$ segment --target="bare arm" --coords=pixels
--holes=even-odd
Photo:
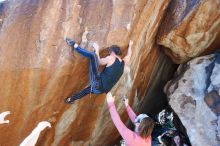
[[[129,64],[132,53],[132,49],[133,41],[130,40],[128,48],[127,54],[123,59],[126,65],[128,65]]]
[[[109,61],[109,57],[108,56],[104,58],[100,58],[99,51],[99,45],[97,43],[93,43],[93,47],[95,50],[96,56],[97,54],[99,64],[102,65],[107,65]]]

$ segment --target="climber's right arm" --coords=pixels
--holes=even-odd
[[[127,54],[123,59],[126,65],[128,65],[129,64],[132,53],[132,49],[133,41],[130,40],[128,48]]]

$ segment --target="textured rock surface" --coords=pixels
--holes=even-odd
[[[218,46],[220,46],[220,1],[218,0],[173,0],[169,7],[160,29],[157,42],[162,45],[166,47],[165,52],[171,57],[174,62],[178,63],[182,63],[201,54],[203,52],[207,50],[219,49]],[[208,47],[211,45],[211,48]]]
[[[0,144],[7,146],[16,146],[24,140],[39,121],[49,121],[51,124],[51,128],[42,132],[37,145],[46,145],[59,146],[78,145],[107,146],[113,144],[120,136],[112,124],[105,102],[105,95],[86,97],[72,105],[66,105],[62,102],[64,98],[85,87],[88,83],[88,61],[75,53],[72,54],[71,49],[67,47],[63,39],[66,36],[76,39],[83,47],[88,47],[92,42],[97,41],[104,51],[110,45],[115,44],[120,45],[125,53],[129,38],[134,41],[132,61],[130,68],[127,68],[122,78],[113,90],[113,94],[117,95],[118,109],[122,115],[124,111],[120,102],[120,96],[126,93],[130,98],[131,103],[138,103],[138,101],[133,100],[133,96],[138,95],[138,100],[142,103],[150,80],[153,84],[151,90],[161,81],[153,78],[158,72],[168,74],[173,73],[169,68],[173,66],[161,53],[155,43],[155,37],[163,15],[170,0],[156,0],[152,1],[142,0],[93,0],[89,1],[77,0],[14,0],[9,2],[8,6],[4,8],[4,13],[1,13],[2,24],[0,30],[0,111],[11,111],[11,115],[7,116],[11,123],[4,126],[0,125]],[[133,105],[137,109],[137,104]],[[123,119],[128,118],[123,115]],[[160,65],[164,67],[159,68]]]
[[[169,103],[178,115],[186,129],[192,145],[195,146],[207,145],[208,146],[215,146],[220,145],[220,118],[219,120],[220,110],[220,78],[219,74],[220,70],[220,54],[212,55],[201,57],[194,59],[186,64],[181,64],[177,71],[174,79],[167,83],[165,90],[169,98]]]

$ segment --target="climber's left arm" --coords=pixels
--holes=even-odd
[[[97,54],[99,64],[102,65],[107,65],[108,64],[110,60],[109,56],[108,56],[104,58],[100,58],[99,51],[99,45],[97,43],[93,43],[93,47],[95,50],[96,56]]]

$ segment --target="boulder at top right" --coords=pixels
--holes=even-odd
[[[215,50],[220,49],[220,0],[172,0],[169,7],[168,6],[167,12],[161,25],[158,34],[157,43],[161,45],[165,46],[165,53],[170,56],[173,61],[178,64],[183,63],[203,53],[211,50]]]

